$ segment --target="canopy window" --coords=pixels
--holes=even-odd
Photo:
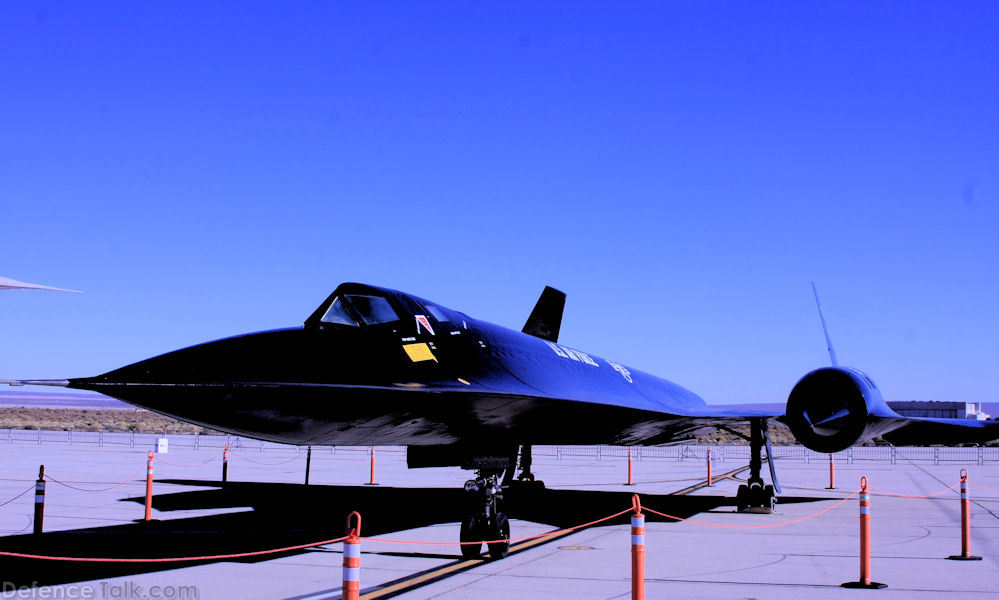
[[[400,320],[399,316],[391,306],[387,299],[379,296],[357,295],[345,295],[346,300],[366,325],[372,325],[391,322]]]
[[[448,322],[450,319],[441,308],[434,305],[428,303],[426,306],[427,309],[435,319],[439,322]]]
[[[350,315],[344,306],[339,297],[336,297],[320,320],[324,323],[339,324],[353,326],[358,326],[358,324]]]

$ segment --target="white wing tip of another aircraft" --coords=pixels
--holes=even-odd
[[[35,289],[64,292],[77,293],[83,293],[82,291],[76,290],[66,289],[24,282],[4,277],[0,277],[0,290],[7,289]]]
[[[69,385],[69,381],[64,379],[48,379],[44,380],[0,380],[0,384],[5,384],[16,387],[27,385],[54,386],[55,387],[66,387]]]

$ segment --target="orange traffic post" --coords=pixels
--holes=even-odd
[[[42,534],[43,528],[45,492],[44,465],[40,465],[38,479],[35,486],[34,522],[33,533],[36,535]]]
[[[978,561],[983,559],[979,556],[974,556],[970,554],[970,497],[968,485],[968,473],[966,469],[962,469],[960,473],[961,477],[960,488],[961,510],[962,542],[962,549],[961,554],[947,557],[952,560],[963,560]]]
[[[835,489],[835,474],[834,455],[830,453],[829,456],[829,486],[825,489],[829,489],[831,490]]]
[[[153,466],[154,454],[152,450],[148,452],[146,485],[144,521],[151,521],[152,498],[153,480]]]
[[[369,481],[366,485],[378,485],[375,481],[375,446],[371,446],[369,451],[370,455],[370,470]]]
[[[361,518],[360,514],[354,510],[347,518],[347,532],[348,538],[344,541],[343,552],[343,572],[342,595],[343,600],[359,600],[360,590],[360,574],[361,542],[360,538]],[[351,522],[356,515],[356,527],[351,527]]]
[[[632,498],[633,506],[633,513],[631,517],[631,546],[632,568],[632,600],[644,600],[645,582],[645,519],[641,509],[639,496],[635,493]]]
[[[632,449],[629,445],[627,459],[627,481],[626,485],[634,485],[633,480],[633,474],[632,453]]]
[[[859,581],[846,582],[841,586],[847,588],[882,589],[887,587],[885,583],[872,582],[870,574],[871,569],[870,552],[870,498],[867,479],[865,475],[861,479],[861,488],[859,496],[860,502],[860,576]]]
[[[228,468],[229,456],[229,448],[227,442],[224,446],[223,456],[222,473],[222,482],[223,484],[227,483]]]
[[[712,450],[709,448],[707,451],[707,486],[713,486],[712,467]]]

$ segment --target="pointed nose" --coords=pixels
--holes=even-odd
[[[216,341],[154,357],[92,378],[71,380],[71,387],[94,390],[129,403],[193,423],[236,434],[289,443],[300,443],[345,427],[349,428],[381,414],[382,409],[367,402],[355,401],[359,390],[383,389],[392,378],[391,355],[387,354],[382,343],[369,342],[355,334],[304,329],[292,329],[258,333]]]
[[[255,333],[209,342],[160,355],[90,378],[71,380],[71,387],[161,386],[205,385],[256,382],[309,381],[308,372],[315,378],[319,358],[337,353],[337,343],[320,344],[310,333],[298,328]]]

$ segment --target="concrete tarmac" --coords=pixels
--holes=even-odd
[[[77,557],[159,557],[238,553],[307,543],[342,536],[346,514],[355,509],[362,514],[362,535],[423,544],[365,540],[362,545],[362,598],[630,598],[630,530],[626,516],[553,538],[516,543],[510,556],[501,560],[462,560],[457,547],[462,485],[470,473],[454,468],[406,470],[404,452],[376,451],[376,483],[369,486],[369,458],[365,449],[313,452],[309,487],[304,486],[305,452],[296,450],[232,451],[227,486],[220,486],[221,457],[217,449],[175,450],[155,457],[153,523],[142,523],[146,450],[15,442],[0,451],[0,539],[0,550]],[[626,486],[626,460],[536,456],[534,471],[550,488],[540,497],[510,498],[513,537],[534,535],[598,519],[630,507],[630,494],[639,493],[645,506],[698,522],[675,522],[647,513],[646,598],[881,598],[999,597],[999,464],[837,464],[837,490],[828,490],[827,464],[777,461],[778,473],[785,490],[775,515],[735,514],[734,495],[745,472],[690,491],[705,479],[704,463],[649,459],[634,462],[635,486]],[[184,563],[72,563],[0,558],[0,598],[170,598],[313,599],[341,597],[342,543],[275,555]],[[872,576],[889,587],[879,591],[843,589],[839,584],[859,578],[858,498],[835,504],[855,491],[863,474],[872,485]],[[972,553],[984,558],[973,563],[946,559],[960,552],[960,505],[956,489],[918,500],[889,494],[923,496],[955,485],[964,466],[972,473]],[[34,483],[40,463],[52,479],[47,484],[43,535],[32,536]],[[716,476],[741,466],[729,462],[715,467]]]

